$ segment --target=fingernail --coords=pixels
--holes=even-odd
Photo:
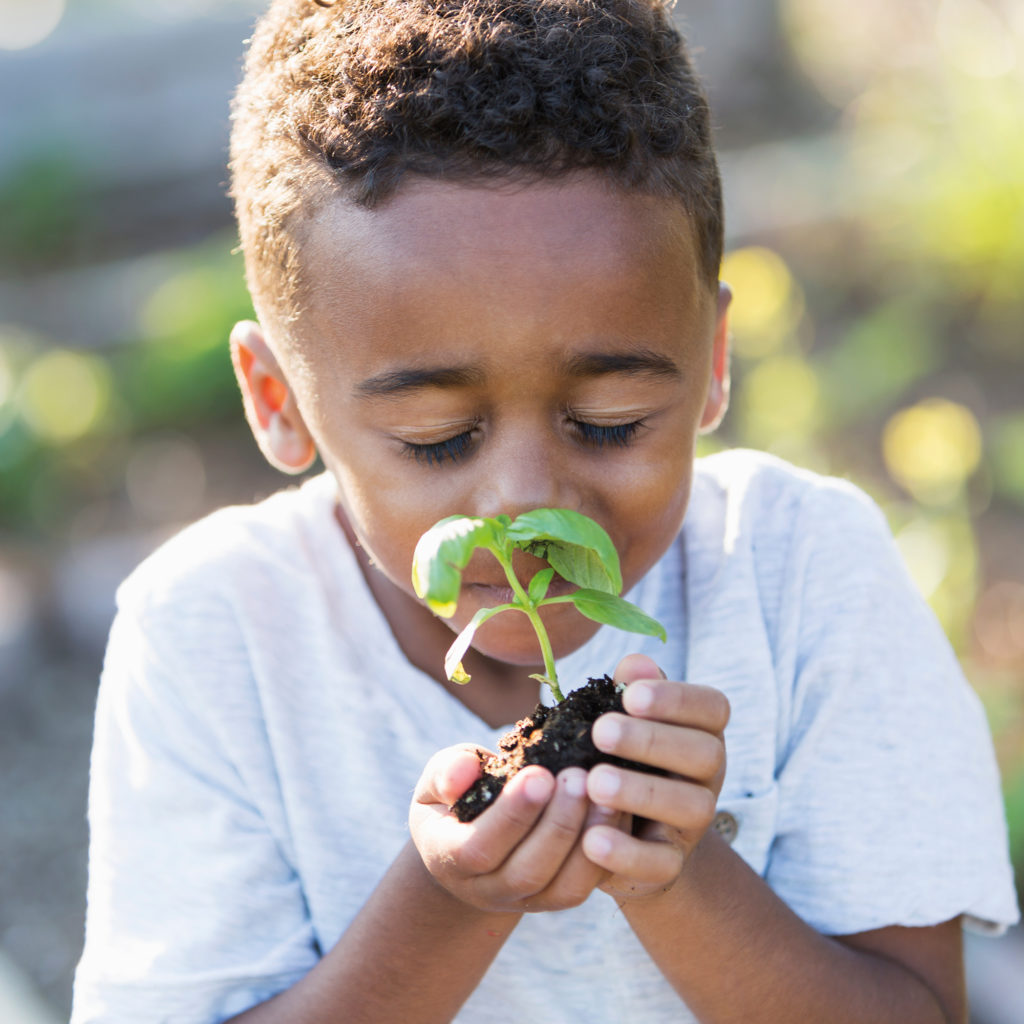
[[[530,776],[524,784],[524,790],[527,797],[531,802],[539,803],[545,801],[549,798],[551,791],[551,782],[549,777],[544,774],[537,773]]]
[[[641,682],[636,682],[627,687],[623,699],[627,711],[638,713],[644,713],[652,707],[654,700],[654,690],[648,685]]]
[[[620,789],[620,780],[618,774],[614,769],[599,765],[592,770],[589,777],[589,784],[588,788],[592,799],[599,803],[614,797]]]
[[[615,719],[608,716],[603,716],[593,725],[592,735],[595,745],[601,750],[613,750],[621,738],[622,730],[620,723]]]
[[[584,837],[584,852],[593,857],[602,859],[610,853],[612,848],[612,844],[608,836],[600,832],[588,831]]]
[[[580,798],[584,796],[586,792],[586,775],[583,771],[575,769],[567,769],[559,775],[565,790],[568,795],[574,798]]]

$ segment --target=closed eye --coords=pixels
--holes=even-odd
[[[572,428],[583,443],[594,447],[601,448],[606,446],[625,447],[632,444],[640,430],[645,424],[643,419],[623,424],[601,425],[575,419],[570,421]]]
[[[472,442],[472,431],[468,430],[442,441],[426,444],[407,442],[403,442],[402,447],[403,454],[424,465],[431,466],[439,466],[447,462],[455,463],[465,455]]]
[[[470,429],[438,442],[424,443],[402,442],[402,453],[408,457],[425,466],[439,466],[457,463],[467,455],[473,443],[474,430]],[[645,425],[645,420],[639,420],[621,424],[603,425],[575,419],[569,419],[570,427],[580,442],[593,448],[616,447],[627,447],[635,441],[638,433]]]

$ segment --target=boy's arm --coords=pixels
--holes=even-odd
[[[591,798],[645,822],[634,834],[611,828],[595,828],[584,839],[584,851],[612,875],[602,887],[614,897],[645,948],[702,1024],[728,1024],[756,1020],[761,1024],[826,1020],[833,1024],[959,1024],[967,1018],[959,920],[930,928],[885,928],[835,939],[822,935],[793,912],[709,826],[724,772],[725,750],[721,739],[728,715],[727,701],[715,691],[652,677],[657,669],[647,658],[629,658],[615,676],[624,681],[646,679],[642,686],[626,688],[626,716],[607,716],[594,727],[595,743],[606,752],[666,768],[673,774],[660,778],[599,765],[588,779]]]
[[[967,1020],[959,919],[929,928],[888,928],[835,939],[821,935],[790,910],[752,869],[711,830],[690,856],[688,866],[672,889],[658,896],[622,903],[622,911],[653,959],[702,1024],[757,1021],[761,1024],[776,1024],[826,1020],[833,1024],[961,1024]]]

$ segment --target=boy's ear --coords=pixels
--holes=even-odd
[[[713,345],[712,372],[709,390],[700,424],[700,433],[709,433],[718,427],[728,407],[730,390],[728,311],[732,298],[731,288],[723,282],[719,282],[717,305],[717,315]]]
[[[315,460],[317,454],[314,442],[305,424],[284,374],[266,341],[261,326],[253,321],[243,321],[236,324],[230,335],[231,358],[242,396],[247,420],[262,453],[275,468],[290,474],[298,474],[309,468]]]

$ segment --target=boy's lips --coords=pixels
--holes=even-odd
[[[506,582],[492,584],[483,582],[472,582],[463,584],[463,589],[478,599],[483,607],[493,607],[498,605],[512,603],[515,596],[511,586]],[[555,597],[564,596],[571,593],[577,589],[576,585],[556,574],[553,578],[546,593],[546,597]],[[523,589],[527,589],[528,581],[522,583]]]

